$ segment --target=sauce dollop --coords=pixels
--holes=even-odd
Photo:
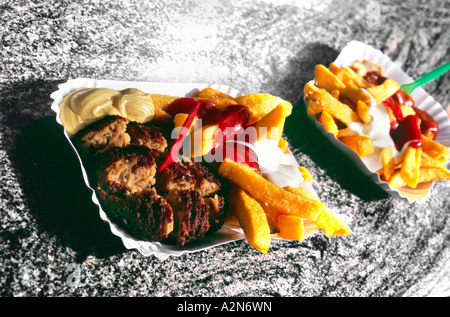
[[[435,140],[439,132],[439,126],[432,116],[426,112],[416,107],[413,98],[400,89],[395,94],[383,102],[386,106],[390,108],[395,118],[391,125],[391,135],[395,142],[397,149],[401,149],[404,144],[411,141],[411,146],[416,147],[420,147],[422,144],[422,135]],[[387,79],[378,72],[373,70],[373,72],[369,72],[364,76],[365,80],[374,85],[380,85]],[[414,108],[416,118],[404,118],[401,108],[401,106],[408,106]],[[420,127],[419,124],[419,118],[420,120]]]
[[[209,100],[194,98],[179,98],[172,102],[167,108],[167,112],[173,116],[178,113],[184,113],[189,114],[199,103],[200,105],[197,112],[196,117],[202,120],[202,125],[217,125],[217,129],[220,129],[221,137],[215,138],[211,152],[214,154],[220,150],[223,154],[223,158],[228,158],[240,163],[246,164],[252,168],[258,170],[258,165],[257,160],[249,147],[238,143],[228,142],[238,138],[239,135],[244,132],[250,117],[248,107],[241,105],[231,105],[221,111],[217,109],[215,104]]]
[[[390,108],[395,118],[391,122],[390,134],[393,140],[397,150],[401,150],[407,142],[411,147],[418,148],[423,144],[422,132],[419,125],[419,117],[416,115],[409,115],[405,118],[402,112],[401,107],[404,103],[408,103],[410,107],[414,105],[414,101],[402,91],[400,90],[383,102],[388,108]]]

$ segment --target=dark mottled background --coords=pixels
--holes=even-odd
[[[298,113],[289,118],[287,132],[298,161],[311,170],[317,180],[315,186],[322,200],[346,218],[355,232],[347,238],[329,238],[319,235],[301,242],[275,241],[267,255],[260,254],[242,241],[162,262],[152,257],[145,258],[135,251],[128,251],[100,219],[82,179],[78,163],[55,121],[49,96],[58,84],[75,77],[173,82],[206,82],[227,84],[245,93],[266,92],[280,96],[296,104],[301,100],[303,85],[313,77],[314,64],[332,62],[348,41],[359,40],[379,48],[404,68],[414,78],[450,59],[450,2],[444,0],[398,1],[248,1],[162,1],[123,0],[119,1],[0,1],[0,291],[2,296],[420,296],[450,295],[450,184],[438,183],[424,202],[411,204],[387,196],[354,169],[338,152],[320,148],[321,139]],[[447,75],[427,85],[426,89],[447,108],[450,103],[450,76]],[[371,7],[382,11],[379,21],[371,13]]]

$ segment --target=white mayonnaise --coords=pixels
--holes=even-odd
[[[395,162],[397,163],[401,161],[405,151],[410,143],[406,143],[401,151],[397,151],[393,140],[390,134],[391,124],[389,114],[385,106],[382,104],[377,105],[373,96],[365,89],[361,88],[370,98],[370,103],[369,112],[372,117],[372,121],[368,124],[359,122],[353,122],[345,129],[340,132],[339,136],[349,136],[360,135],[369,137],[372,141],[374,149],[373,153],[361,158],[363,162],[369,170],[375,172],[382,168],[381,155],[381,151],[388,146],[392,146]]]
[[[299,166],[294,156],[290,152],[285,153],[280,149],[276,140],[264,138],[257,141],[254,145],[254,149],[258,157],[258,162],[260,170],[269,180],[271,182],[281,188],[288,186],[293,187],[299,187],[303,182],[303,178],[298,168]]]

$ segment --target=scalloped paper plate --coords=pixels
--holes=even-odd
[[[340,67],[347,67],[357,60],[368,60],[382,66],[385,69],[384,76],[396,80],[400,85],[414,81],[401,68],[388,57],[380,51],[369,45],[356,41],[352,41],[343,49],[337,58],[334,63]],[[370,171],[356,153],[347,146],[341,142],[331,133],[325,130],[324,126],[316,120],[312,119],[320,130],[328,137],[333,144],[351,158],[358,167],[385,191],[393,196],[402,198],[407,200],[411,203],[426,198],[434,182],[430,182],[419,184],[417,188],[403,187],[397,190],[391,189],[387,182],[382,181],[376,171]],[[436,141],[450,148],[450,121],[449,116],[441,104],[426,92],[423,88],[419,87],[412,94],[415,100],[416,107],[427,112],[438,122],[440,131]]]
[[[149,256],[153,255],[162,260],[166,259],[170,256],[180,256],[187,253],[195,252],[238,240],[246,239],[242,228],[231,225],[225,225],[219,230],[202,238],[195,242],[185,246],[180,246],[158,242],[150,242],[137,239],[126,232],[109,218],[101,206],[94,190],[89,182],[86,170],[80,157],[69,137],[64,129],[64,133],[68,141],[79,160],[83,176],[87,187],[91,190],[92,196],[92,201],[98,206],[101,219],[109,224],[112,233],[120,238],[127,249],[135,249],[145,256]],[[183,97],[181,96],[189,97],[195,95],[199,90],[210,87],[225,93],[233,97],[244,95],[235,89],[224,85],[216,84],[211,85],[199,83],[164,83],[100,80],[84,78],[78,78],[72,79],[58,86],[58,90],[51,94],[53,101],[51,108],[56,114],[56,119],[59,124],[63,126],[59,116],[60,112],[59,105],[65,95],[74,90],[80,88],[107,88],[120,90],[128,88],[136,88],[148,93],[163,94]],[[317,227],[313,224],[305,221],[305,231],[307,235],[312,235],[317,231]],[[309,183],[304,187],[316,196],[316,193]],[[272,235],[274,239],[278,238],[277,235]]]

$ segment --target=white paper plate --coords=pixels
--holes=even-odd
[[[183,254],[202,250],[238,240],[245,239],[245,236],[241,228],[231,225],[225,225],[219,230],[191,244],[184,246],[179,246],[156,242],[150,242],[137,239],[126,232],[109,218],[102,208],[96,196],[96,194],[89,182],[86,170],[81,159],[69,137],[64,129],[65,136],[79,159],[83,176],[87,187],[92,191],[92,201],[98,206],[101,219],[108,223],[113,234],[121,238],[126,249],[137,249],[142,255],[147,256],[153,255],[162,260],[166,259],[170,256],[179,256]],[[107,88],[119,90],[130,88],[136,88],[148,93],[163,94],[184,97],[194,96],[199,90],[210,87],[225,93],[233,97],[241,96],[243,94],[235,89],[224,85],[214,84],[212,85],[200,83],[165,83],[143,82],[101,80],[82,78],[76,79],[72,79],[58,86],[58,90],[50,95],[53,100],[51,108],[56,114],[56,119],[59,124],[63,126],[59,116],[60,112],[59,105],[65,95],[76,89],[83,88]],[[314,226],[309,226],[305,225],[305,231],[311,235],[315,230]],[[307,186],[304,188],[315,194],[316,194],[312,186]],[[275,234],[272,238],[276,238]]]
[[[343,49],[337,58],[334,63],[340,67],[348,67],[358,60],[368,60],[382,66],[385,69],[384,76],[396,80],[400,85],[414,81],[401,68],[388,57],[380,51],[369,45],[356,41],[352,41]],[[433,182],[419,184],[418,188],[403,187],[397,190],[391,189],[387,182],[382,181],[376,171],[369,170],[357,154],[347,146],[341,142],[331,133],[325,130],[323,125],[313,119],[318,128],[328,137],[333,144],[351,158],[358,167],[385,191],[393,196],[402,198],[412,202],[425,198],[428,194],[433,184]],[[439,124],[439,134],[436,141],[450,148],[450,121],[447,113],[440,103],[427,93],[423,88],[419,87],[412,94],[415,100],[416,107],[429,113]]]

